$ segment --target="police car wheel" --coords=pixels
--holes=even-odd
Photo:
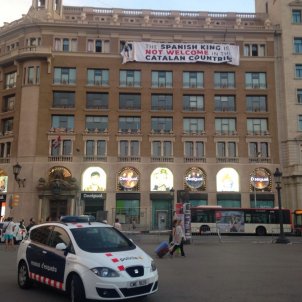
[[[19,263],[18,270],[18,283],[19,287],[23,289],[27,289],[31,287],[32,283],[32,282],[29,277],[28,269],[26,263],[23,261]]]
[[[87,301],[86,299],[85,290],[82,282],[80,277],[77,275],[75,273],[72,277],[70,285],[70,296],[71,302],[83,302]]]

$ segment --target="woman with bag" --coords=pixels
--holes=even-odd
[[[174,245],[170,252],[170,254],[172,257],[174,253],[177,248],[179,248],[181,253],[181,256],[185,257],[183,246],[185,239],[185,237],[181,223],[181,220],[178,220],[173,234],[173,241]]]

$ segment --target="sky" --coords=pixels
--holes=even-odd
[[[149,1],[135,0],[127,0],[129,1],[121,0],[63,0],[63,5],[70,6],[80,6],[112,8],[146,9],[163,10],[199,11],[224,12],[254,12],[254,0],[179,0],[153,0]],[[0,0],[0,26],[3,26],[3,22],[11,22],[21,18],[23,14],[27,13],[32,3],[32,0]]]

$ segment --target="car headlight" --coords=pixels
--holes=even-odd
[[[101,277],[119,277],[119,273],[114,270],[110,268],[104,267],[96,267],[98,268],[94,268],[90,270],[98,276]]]
[[[151,264],[151,272],[158,270],[157,269],[154,259],[153,261],[152,259]]]

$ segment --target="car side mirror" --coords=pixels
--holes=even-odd
[[[66,244],[64,243],[58,243],[55,248],[59,250],[66,250],[67,248]]]

